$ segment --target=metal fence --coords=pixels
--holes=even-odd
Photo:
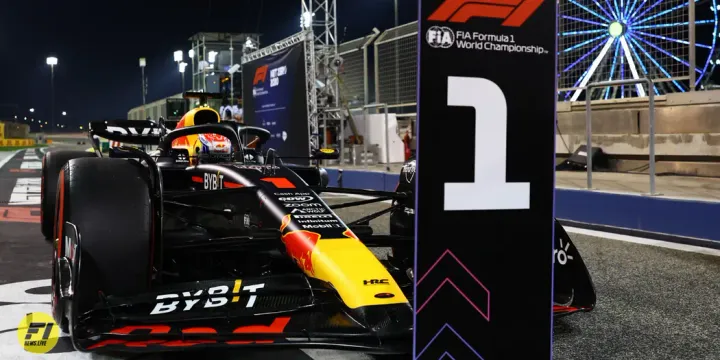
[[[389,108],[416,105],[417,97],[417,22],[412,22],[388,30],[381,34],[374,43],[374,56],[375,102],[388,104]]]
[[[338,55],[343,59],[343,63],[339,70],[339,82],[340,101],[345,106],[351,108],[369,103],[369,77],[370,79],[369,67],[368,50],[367,46],[374,38],[373,34],[343,43],[338,46]]]

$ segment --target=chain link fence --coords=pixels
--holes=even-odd
[[[390,108],[396,107],[415,106],[417,99],[417,22],[411,22],[386,31],[380,35],[374,43],[375,93],[375,103],[387,103]]]
[[[369,95],[368,83],[370,76],[368,66],[368,52],[367,43],[372,40],[373,36],[369,35],[364,37],[353,40],[343,43],[338,46],[338,55],[343,59],[343,63],[338,70],[340,101],[342,105],[350,108],[362,106],[370,102]]]

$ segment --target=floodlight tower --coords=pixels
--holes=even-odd
[[[336,0],[301,0],[301,28],[307,31],[307,38],[305,42],[306,72],[309,123],[311,135],[310,143],[312,148],[319,148],[318,129],[318,118],[327,116],[333,119],[339,119],[339,113],[325,111],[331,109],[338,109],[339,99],[337,72],[340,60],[337,54],[337,27]],[[318,88],[318,79],[322,84]]]

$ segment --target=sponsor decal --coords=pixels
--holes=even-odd
[[[415,175],[416,171],[416,161],[413,160],[403,165],[402,170],[400,170],[404,173],[404,177],[406,181],[406,182],[410,183],[413,179]]]
[[[333,223],[329,224],[301,224],[302,227],[306,229],[326,229],[337,228],[341,228],[345,227],[342,224],[338,223]]]
[[[203,186],[205,190],[215,190],[223,188],[223,181],[224,175],[220,174],[213,174],[205,173],[203,179]]]
[[[288,255],[295,260],[299,267],[307,274],[312,276],[315,274],[312,262],[312,255],[317,243],[321,237],[321,234],[315,232],[303,230],[295,230],[287,233],[282,236],[282,241],[285,245]]]
[[[116,126],[107,126],[106,131],[110,133],[114,133],[122,135],[139,136],[146,136],[150,135],[155,136],[160,136],[161,130],[158,128],[140,128],[140,129],[133,127],[129,127],[125,128]]]
[[[148,345],[153,345],[167,347],[180,347],[191,346],[199,344],[205,344],[222,343],[230,345],[261,344],[273,343],[275,340],[232,340],[220,341],[212,339],[188,340],[171,340],[153,339],[141,341],[134,340],[130,341],[119,339],[106,339],[88,347],[88,351],[107,346],[112,346],[123,345],[129,347],[145,347]],[[172,333],[187,334],[207,334],[211,338],[219,332],[215,329],[207,326],[199,327],[188,327],[180,329],[172,328],[170,326],[157,324],[158,325],[141,325],[127,326],[110,331],[111,334],[127,335],[131,335],[135,332],[143,334],[154,335],[160,335]],[[280,334],[284,332],[285,328],[290,321],[290,317],[276,317],[270,325],[258,324],[242,326],[236,328],[231,332],[234,334]]]
[[[310,201],[314,199],[314,197],[310,196],[292,196],[288,197],[279,197],[278,200],[282,202],[289,203],[301,203]]]
[[[300,214],[319,213],[325,213],[326,211],[324,207],[320,208],[294,208],[291,212],[291,214]]]
[[[313,195],[309,192],[278,192],[273,194],[276,196],[308,196]]]
[[[363,280],[363,284],[366,285],[385,285],[389,284],[389,280],[387,279],[372,279],[368,280]]]
[[[569,260],[573,260],[573,256],[567,254],[570,246],[569,242],[563,245],[563,239],[561,238],[559,239],[560,245],[560,249],[554,249],[553,263],[557,262],[561,265],[565,265]]]
[[[156,303],[149,315],[156,315],[169,313],[177,311],[185,312],[200,307],[206,309],[224,306],[229,303],[237,303],[242,298],[241,291],[249,293],[245,307],[250,309],[254,306],[257,296],[257,291],[266,287],[264,283],[242,286],[242,280],[236,280],[232,289],[228,286],[224,285],[211,287],[206,290],[202,289],[177,293],[162,294],[157,296],[155,300],[163,300]],[[207,298],[205,302],[200,303],[203,298]]]
[[[521,0],[517,1],[497,0],[486,0],[480,3],[476,0],[445,0],[427,19],[433,21],[459,23],[465,23],[474,18],[486,18],[503,19],[502,26],[511,27],[519,27],[523,25],[527,19],[531,17],[544,0]]]
[[[264,178],[260,180],[271,183],[277,188],[282,189],[290,189],[295,188],[295,186],[291,181],[286,178],[280,178],[271,177],[267,178]]]
[[[279,166],[271,165],[234,165],[235,168],[240,169],[257,170],[255,171],[264,172],[270,170],[277,170],[281,168]]]
[[[284,207],[288,208],[295,207],[302,207],[300,208],[309,207],[323,207],[323,205],[319,203],[283,203]]]
[[[33,312],[25,315],[20,322],[17,329],[17,338],[19,343],[25,351],[37,354],[43,354],[52,350],[57,344],[60,334],[60,330],[57,324],[49,314],[42,312]]]

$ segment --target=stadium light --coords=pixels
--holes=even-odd
[[[29,110],[32,114],[33,113],[35,109],[34,108],[30,108]]]
[[[194,57],[195,53],[194,49],[190,49],[188,52],[188,57],[192,59]]]
[[[184,73],[185,71],[185,69],[188,64],[184,62],[181,62],[177,65],[179,65],[179,71],[180,73]]]
[[[140,58],[139,61],[139,66],[141,67],[145,67],[146,65],[146,58]]]
[[[214,63],[216,59],[216,55],[219,54],[215,51],[210,51],[208,54],[208,60],[210,64]]]
[[[309,28],[312,24],[312,19],[315,15],[315,14],[308,11],[306,11],[301,15],[300,24],[301,29],[305,29]]]
[[[65,116],[68,114],[64,111],[62,111],[62,115]]]
[[[56,57],[47,57],[46,61],[47,65],[54,66],[58,64],[58,58]]]
[[[178,50],[174,52],[174,61],[177,62],[181,62],[183,59],[183,52],[182,50]]]

